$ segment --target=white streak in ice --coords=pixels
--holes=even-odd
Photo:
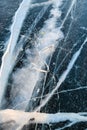
[[[64,24],[67,19],[67,18],[69,15],[71,11],[77,0],[72,0],[72,2],[68,11],[62,23],[60,28],[62,28]]]
[[[48,126],[51,122],[51,124],[53,123],[57,123],[66,121],[70,121],[69,123],[64,126],[67,127],[69,126],[70,128],[71,124],[73,124],[83,122],[87,122],[87,112],[79,113],[62,113],[50,114],[46,113],[32,112],[29,113],[29,112],[18,111],[9,109],[5,110],[0,111],[0,124],[6,123],[7,122],[14,121],[17,127],[15,129],[13,124],[11,128],[12,129],[16,130],[20,130],[22,129],[24,125],[28,125],[30,123],[34,124],[33,123],[48,124]],[[64,127],[60,128],[61,129]]]
[[[11,72],[15,63],[15,60],[16,58],[14,54],[14,50],[17,43],[17,42],[20,32],[22,26],[25,18],[30,7],[30,1],[32,0],[23,0],[15,14],[13,21],[13,23],[11,27],[11,34],[7,48],[2,58],[2,62],[0,72],[0,105],[1,107],[1,102],[4,94],[5,92],[6,87],[9,75]]]
[[[48,1],[46,2],[36,3],[31,5],[31,9],[32,8],[43,6],[50,5],[54,2],[52,1]]]
[[[42,107],[50,100],[53,95],[58,89],[60,86],[65,80],[67,76],[71,70],[75,63],[81,52],[83,48],[83,47],[87,41],[87,37],[79,49],[72,57],[67,67],[67,68],[60,77],[56,87],[55,87],[49,95],[50,96],[48,96],[43,100],[41,104],[36,110],[37,111],[41,109],[41,107]]]

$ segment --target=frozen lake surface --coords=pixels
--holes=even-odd
[[[0,72],[0,117],[1,115],[0,124],[0,129],[3,130],[66,130],[86,130],[87,126],[87,16],[87,0],[24,0],[1,0],[0,3],[0,67],[1,65]],[[33,118],[28,118],[32,121],[27,120],[28,116],[27,112],[34,112],[54,114],[55,115],[42,115],[44,119],[40,121],[37,117],[35,121],[32,125]],[[16,117],[16,113],[17,109],[20,117],[22,113],[22,117],[28,121],[28,122],[24,124],[20,123],[20,119]],[[9,115],[10,110],[5,113],[6,109],[14,110],[12,115]],[[14,113],[15,118],[10,119]],[[57,119],[58,113],[60,113],[59,117],[62,117]],[[35,117],[42,116],[37,114]],[[6,115],[9,116],[8,120]],[[21,112],[26,111],[23,113]]]

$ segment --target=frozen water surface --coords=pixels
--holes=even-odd
[[[11,0],[1,0],[0,3],[0,129],[7,130],[87,130],[87,56],[86,58],[87,52],[87,4],[87,0],[23,0],[19,0],[15,1]]]

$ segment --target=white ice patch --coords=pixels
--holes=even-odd
[[[25,110],[28,103],[28,100],[29,102],[32,95],[32,94],[37,82],[38,81],[42,79],[42,73],[46,73],[46,70],[43,70],[42,67],[46,65],[46,59],[47,59],[49,55],[53,53],[55,49],[58,44],[59,40],[61,40],[63,38],[63,34],[60,29],[60,28],[56,26],[57,22],[57,21],[60,17],[61,16],[61,12],[59,8],[62,2],[62,0],[57,0],[57,4],[56,1],[53,1],[53,7],[50,12],[50,16],[48,20],[46,20],[44,25],[42,29],[40,30],[37,38],[35,42],[35,48],[32,50],[27,50],[27,64],[21,69],[17,70],[14,74],[13,79],[14,79],[11,94],[13,97],[13,103],[15,100],[14,106],[13,106],[14,108],[16,104],[16,106],[17,110],[20,105],[20,107],[19,109]],[[19,97],[23,97],[23,100],[19,100]],[[16,96],[16,98],[14,101],[14,98]],[[15,92],[15,96],[14,95],[14,90]],[[24,99],[25,101],[25,106],[24,103]],[[18,103],[18,108],[17,106]],[[23,101],[23,105],[22,103]]]

